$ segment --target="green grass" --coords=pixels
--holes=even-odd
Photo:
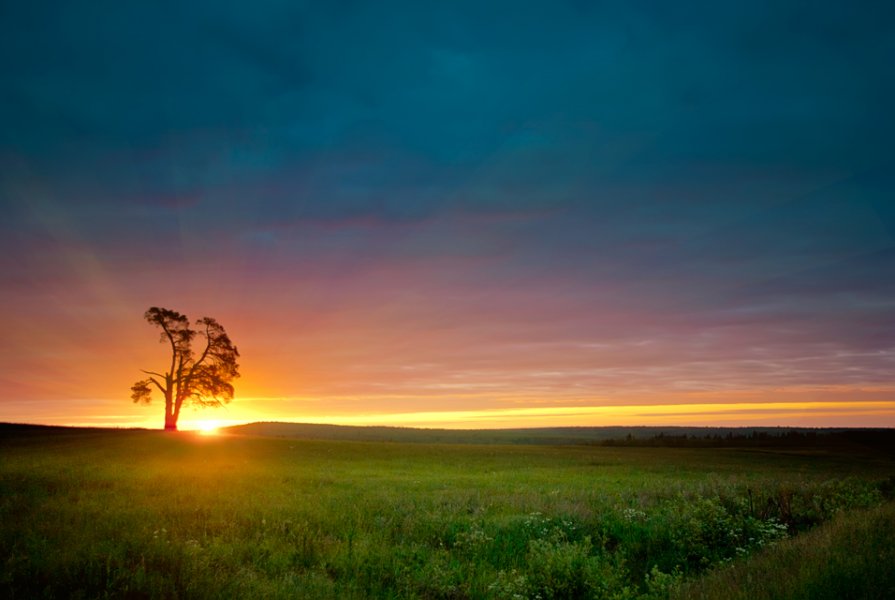
[[[721,449],[636,448],[375,443],[229,436],[214,437],[134,431],[45,432],[7,435],[0,443],[0,597],[264,598],[661,598],[680,585],[730,564],[734,566],[778,542],[852,511],[880,505],[890,490],[895,464],[887,455]]]
[[[895,504],[888,503],[882,506],[838,516],[833,521],[795,538],[781,543],[747,561],[718,570],[696,581],[687,583],[675,591],[674,598],[700,600],[818,600],[871,599],[888,600],[895,597]]]

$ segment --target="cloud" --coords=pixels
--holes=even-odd
[[[251,352],[269,359],[279,393],[376,393],[444,399],[458,390],[497,398],[584,397],[589,395],[780,387],[845,382],[855,386],[891,382],[893,247],[893,85],[888,73],[895,37],[886,35],[892,9],[786,2],[730,3],[452,3],[439,7],[408,2],[343,4],[262,2],[249,9],[230,3],[75,6],[33,2],[4,7],[0,33],[0,184],[3,305],[10,314],[34,314],[62,339],[69,360],[84,364],[75,342],[86,322],[101,328],[105,310],[121,324],[151,303],[206,310],[226,322],[243,323]],[[37,348],[25,349],[6,372],[35,373],[47,358]],[[21,325],[18,342],[32,335]]]

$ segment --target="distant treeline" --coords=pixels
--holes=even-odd
[[[451,444],[583,445],[615,447],[743,448],[842,449],[881,452],[895,456],[895,429],[752,427],[739,428],[711,427],[651,427],[647,426],[567,427],[463,430],[370,426],[355,426],[278,422],[258,422],[223,429],[230,434],[331,441]],[[20,442],[27,439],[38,441],[48,435],[55,437],[71,435],[106,435],[110,432],[127,432],[119,429],[60,427],[0,423],[0,445],[13,440]]]
[[[613,438],[590,442],[594,445],[607,446],[660,447],[733,447],[820,448],[865,446],[869,449],[895,451],[895,429],[782,429],[711,430],[681,433],[661,431],[649,437],[637,436],[630,432],[622,438]]]
[[[866,447],[870,449],[895,451],[895,429],[803,428],[769,427],[736,428],[714,427],[625,427],[621,426],[599,427],[567,427],[469,430],[427,429],[375,426],[367,427],[296,423],[270,422],[250,424],[228,428],[230,432],[239,434],[312,439],[414,443],[551,445],[582,445],[648,447],[760,447],[789,448]]]

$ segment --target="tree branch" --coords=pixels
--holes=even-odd
[[[211,338],[209,334],[209,327],[207,323],[205,327],[206,346],[200,358],[195,362],[190,370],[190,374],[191,376],[196,367],[200,365],[206,358],[211,347]]]
[[[176,357],[178,353],[177,350],[175,341],[172,333],[170,332],[165,324],[163,324],[162,327],[165,333],[169,338],[172,350],[172,355],[170,372],[173,376],[174,370]]]
[[[148,381],[149,381],[156,385],[157,388],[164,394],[166,390],[165,389],[155,378],[151,377],[149,377]]]
[[[211,337],[209,334],[209,327],[206,322],[205,329],[206,345],[199,359],[194,361],[186,375],[185,378],[188,383],[191,383],[196,370],[204,361],[207,357],[212,345]]]

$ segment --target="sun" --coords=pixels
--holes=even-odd
[[[200,435],[217,435],[219,432],[219,423],[216,421],[198,421],[196,429]]]

